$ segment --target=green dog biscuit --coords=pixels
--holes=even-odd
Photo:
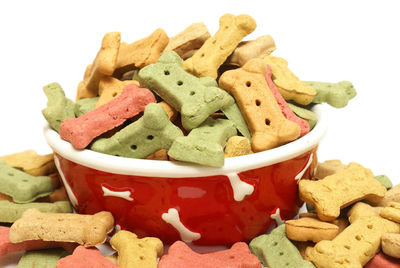
[[[220,167],[224,165],[224,148],[228,139],[231,137],[236,135],[236,129],[234,124],[230,120],[222,119],[215,120],[209,117],[206,121],[197,128],[193,129],[188,136],[182,137],[178,137],[173,143],[168,152],[170,156],[177,160],[188,162],[191,162],[214,167]]]
[[[66,201],[60,201],[52,203],[38,202],[29,203],[25,204],[19,204],[11,202],[7,200],[0,200],[0,222],[6,222],[11,223],[15,221],[21,217],[24,211],[31,208],[35,208],[42,212],[53,213],[72,213],[72,208],[70,202]]]
[[[63,90],[58,83],[52,83],[42,87],[48,99],[47,106],[42,112],[42,113],[52,128],[58,132],[61,124],[65,119],[70,118],[75,118],[74,108],[75,106],[74,102],[66,98]]]
[[[225,91],[215,86],[215,80],[209,77],[202,78],[198,78],[184,71],[182,67],[183,61],[176,52],[173,51],[163,52],[157,63],[151,64],[143,68],[139,72],[139,81],[142,86],[147,87],[155,92],[174,108],[181,113],[181,120],[183,126],[187,131],[197,127],[208,118],[208,116],[224,107],[234,103],[234,99]]]
[[[249,245],[251,252],[256,255],[263,265],[272,268],[281,268],[286,267],[290,268],[294,267],[299,268],[311,268],[315,267],[312,263],[303,259],[298,250],[291,242],[286,236],[285,229],[285,223],[276,228],[268,235],[264,234],[257,237],[252,240]]]
[[[302,82],[314,88],[317,93],[311,102],[316,103],[327,103],[336,108],[340,108],[344,107],[348,104],[349,100],[355,97],[357,93],[352,83],[348,81],[342,81],[338,83],[317,82],[313,81],[304,81]]]
[[[391,180],[385,175],[378,175],[373,177],[380,182],[386,189],[388,189],[392,188],[393,185],[392,184]]]
[[[96,103],[98,102],[99,98],[100,97],[95,97],[93,98],[86,98],[78,100],[75,104],[74,109],[75,116],[78,117],[82,115],[95,109]]]
[[[12,197],[14,202],[19,203],[27,203],[31,202],[40,197],[47,196],[53,192],[53,186],[51,178],[47,176],[41,176],[35,177],[17,169],[11,167],[7,165],[5,161],[1,160],[0,163],[0,193],[8,195]]]
[[[25,252],[23,256],[18,263],[17,268],[55,268],[57,264],[58,260],[71,254],[70,252],[66,251],[62,248],[54,248],[52,249],[34,250]]]
[[[127,126],[109,138],[100,138],[92,144],[91,149],[98,152],[132,158],[143,158],[160,149],[168,149],[176,138],[183,135],[182,131],[170,121],[167,114],[164,109],[160,104],[150,103],[145,108],[143,116],[133,123]]]
[[[317,117],[313,111],[312,113],[312,111],[295,105],[291,103],[288,103],[289,106],[292,111],[298,116],[303,119],[307,121],[310,127],[310,130],[313,129],[317,121]]]

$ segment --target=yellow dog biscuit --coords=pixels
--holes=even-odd
[[[400,223],[400,203],[396,202],[389,202],[387,207],[383,208],[381,212],[380,211],[380,216],[382,217],[398,223]]]
[[[139,82],[138,82],[134,80],[129,80],[121,81],[115,78],[111,77],[105,77],[100,80],[99,87],[99,93],[100,97],[96,104],[95,108],[99,108],[98,107],[107,103],[117,97],[122,93],[122,91],[126,85],[135,84],[139,86]]]
[[[77,100],[85,98],[90,98],[98,96],[99,84],[100,81],[103,77],[112,75],[117,65],[117,59],[120,46],[120,39],[121,37],[119,32],[106,33],[103,39],[101,48],[92,64],[87,67],[84,76],[84,80],[79,83],[78,88]]]
[[[33,176],[45,176],[56,172],[56,168],[54,162],[53,154],[41,155],[37,154],[34,150],[29,150],[17,153],[0,157],[0,160],[4,160],[9,166],[19,169]]]
[[[181,58],[186,59],[185,56],[194,51],[200,48],[209,37],[210,39],[210,35],[207,28],[204,23],[200,22],[198,23],[194,23],[189,26],[181,32],[175,36],[170,39],[165,51],[169,51],[174,50]]]
[[[376,201],[381,199],[386,193],[386,188],[376,180],[370,170],[356,163],[350,163],[344,170],[338,173],[328,176],[321,180],[316,181],[304,180],[300,181],[299,186],[300,198],[304,201],[315,206],[318,217],[322,220],[327,221],[331,221],[338,217],[340,213],[340,209],[348,206],[351,204],[363,199]]]
[[[252,154],[251,145],[250,141],[246,138],[242,136],[231,136],[233,137],[229,138],[227,142],[225,147],[224,154],[225,158],[233,157],[238,156]]]
[[[317,267],[344,268],[361,268],[379,251],[381,238],[384,233],[396,233],[400,232],[400,225],[382,218],[376,214],[369,205],[360,202],[354,205],[350,213],[351,217],[351,225],[331,241],[322,241],[316,244],[314,248],[307,252],[308,257]]]
[[[130,70],[134,68],[142,68],[148,65],[156,62],[164,50],[168,43],[169,39],[165,31],[160,28],[153,32],[150,36],[129,44],[122,42],[121,45],[118,56],[117,65],[118,72],[123,73]]]
[[[242,66],[250,60],[256,58],[263,58],[266,56],[271,54],[276,48],[275,43],[273,39],[270,35],[264,35],[254,40],[241,42],[235,49],[231,55],[227,59],[224,64],[238,66]]]
[[[346,165],[344,164],[339,160],[326,160],[326,161],[322,163],[318,163],[315,175],[313,176],[318,179],[322,179],[326,177],[327,176],[332,175],[341,171],[344,169],[345,169]]]
[[[58,241],[59,242],[75,242],[88,247],[104,243],[106,239],[106,234],[112,231],[114,227],[114,220],[112,214],[109,212],[104,211],[91,215],[85,215],[69,213],[43,213],[36,209],[28,209],[23,214],[21,218],[14,222],[10,229],[9,239],[13,243],[17,243],[29,240]]]
[[[267,56],[263,58],[267,64],[271,66],[272,71],[272,75],[273,81],[279,90],[281,94],[285,100],[292,100],[299,104],[304,105],[310,104],[316,94],[316,91],[311,87],[307,85],[300,81],[298,77],[294,74],[291,71],[288,67],[288,62],[282,58],[271,56]]]
[[[312,217],[303,217],[296,220],[290,220],[286,221],[286,234],[289,239],[297,241],[311,241],[316,243],[322,240],[332,240],[338,233],[339,229],[337,225],[330,223],[324,222]]]
[[[266,65],[262,59],[252,59],[241,68],[235,70],[227,71],[220,77],[219,86],[233,95],[248,125],[252,138],[251,142],[253,151],[257,152],[273,148],[294,140],[298,138],[300,134],[300,126],[293,122],[286,119],[282,113],[274,97],[265,80]]]
[[[208,39],[198,51],[196,51],[194,55],[183,63],[184,70],[189,72],[198,77],[211,77],[216,79],[218,75],[218,69],[232,52],[243,38],[244,37],[254,31],[256,27],[256,23],[253,18],[247,15],[243,15],[235,16],[231,14],[225,14],[220,18],[219,23],[220,24],[219,29],[216,34]]]
[[[387,233],[382,236],[381,244],[382,242],[382,250],[385,254],[395,258],[400,258],[400,234],[388,233]]]
[[[117,233],[111,238],[110,243],[113,249],[118,250],[118,265],[120,268],[141,267],[151,268],[152,267],[157,268],[157,258],[161,256],[163,252],[163,246],[162,242],[158,238],[152,237],[147,237],[140,239],[133,233],[126,231],[122,230]]]

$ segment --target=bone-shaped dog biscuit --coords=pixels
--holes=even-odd
[[[120,47],[120,40],[121,36],[119,32],[106,33],[103,39],[101,48],[92,64],[87,67],[84,76],[84,80],[79,83],[78,88],[77,96],[77,100],[84,98],[90,98],[98,96],[99,82],[103,77],[112,75],[117,65],[117,60],[118,54]]]
[[[389,202],[387,207],[383,208],[384,209],[380,212],[380,216],[382,217],[398,223],[400,223],[400,203],[396,202]]]
[[[271,56],[265,56],[264,61],[272,67],[273,82],[275,83],[285,100],[292,100],[299,104],[304,105],[311,103],[313,99],[317,92],[311,87],[307,85],[300,81],[298,77],[288,68],[288,62],[282,58]]]
[[[75,242],[88,247],[104,243],[106,239],[106,234],[110,233],[114,227],[114,220],[112,214],[109,212],[104,211],[91,215],[87,215],[67,213],[43,213],[36,209],[28,209],[23,214],[21,218],[14,222],[10,229],[9,237],[11,242],[14,243],[30,240],[56,241],[61,242]]]
[[[126,231],[122,230],[117,233],[111,238],[110,243],[113,248],[118,251],[118,267],[123,268],[140,267],[153,268],[151,267],[157,268],[157,258],[161,256],[163,252],[163,243],[158,238],[152,237],[147,237],[140,239],[133,233]]]
[[[225,14],[220,18],[219,23],[220,24],[219,29],[216,34],[208,39],[198,51],[190,58],[185,61],[182,67],[187,71],[198,77],[211,77],[215,79],[217,78],[219,65],[222,65],[227,58],[234,50],[241,40],[247,35],[254,31],[256,27],[256,23],[253,18],[247,15],[243,15],[235,16],[231,14]]]
[[[386,188],[376,180],[370,170],[356,163],[350,163],[344,170],[333,175],[328,176],[321,180],[316,181],[304,180],[300,181],[299,186],[300,198],[304,201],[315,206],[319,219],[326,221],[331,221],[338,217],[340,213],[340,209],[348,206],[351,204],[363,199],[376,201],[382,198],[386,192]]]
[[[220,78],[219,83],[220,87],[231,93],[235,98],[238,105],[246,121],[252,136],[252,148],[254,152],[270,149],[294,140],[298,138],[300,134],[300,126],[293,122],[286,119],[283,114],[265,80],[266,66],[262,59],[252,59],[241,68],[225,72]]]
[[[318,267],[345,268],[361,268],[379,251],[381,238],[384,233],[396,233],[400,232],[400,225],[382,218],[375,214],[375,213],[369,205],[362,203],[355,204],[350,212],[351,225],[347,228],[331,241],[324,240],[316,244],[314,248],[308,252],[308,256],[313,263]]]
[[[118,265],[107,259],[106,257],[102,256],[101,252],[96,248],[86,248],[82,246],[78,246],[74,251],[72,255],[66,257],[59,260],[57,264],[56,268],[64,268],[77,267],[81,268],[85,267],[96,268],[118,268]]]
[[[382,250],[385,254],[395,258],[400,258],[400,234],[396,233],[387,233],[382,236]]]

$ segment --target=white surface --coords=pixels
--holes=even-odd
[[[398,168],[398,151],[400,147],[398,125],[400,90],[399,82],[400,42],[398,31],[400,21],[398,1],[287,1],[248,1],[199,1],[195,2],[165,1],[0,1],[0,23],[1,27],[0,60],[1,85],[0,96],[1,131],[0,138],[0,155],[31,149],[43,153],[50,152],[42,135],[42,116],[40,112],[46,105],[46,98],[42,91],[42,85],[55,81],[61,84],[69,98],[74,99],[77,85],[82,78],[85,68],[95,57],[104,33],[110,31],[121,31],[123,41],[131,42],[148,35],[158,27],[162,27],[171,37],[193,22],[204,21],[212,35],[218,29],[218,17],[227,12],[235,14],[248,13],[256,19],[258,27],[246,40],[270,33],[275,40],[278,49],[273,54],[287,58],[290,67],[301,79],[334,82],[346,79],[352,81],[359,94],[345,109],[329,109],[329,130],[320,147],[318,156],[320,160],[338,158],[345,162],[356,161],[371,169],[376,174],[386,174],[396,183],[400,183],[400,172]],[[2,258],[0,267],[7,267]]]

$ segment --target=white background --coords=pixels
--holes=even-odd
[[[121,31],[122,41],[131,42],[147,36],[158,27],[163,28],[169,36],[175,35],[193,22],[204,21],[212,35],[218,30],[218,18],[225,13],[250,14],[256,21],[258,26],[254,32],[244,39],[253,39],[269,33],[275,40],[278,49],[272,55],[284,57],[295,74],[303,80],[335,82],[346,80],[352,81],[359,95],[344,109],[328,108],[329,124],[328,133],[320,145],[319,160],[340,159],[344,162],[355,161],[371,169],[376,174],[387,174],[395,183],[400,183],[399,159],[398,152],[400,148],[399,130],[400,67],[400,45],[399,32],[400,20],[399,5],[394,1],[198,1],[169,1],[35,1],[0,1],[0,82],[0,113],[1,117],[0,156],[33,148],[42,154],[50,152],[42,135],[43,118],[41,111],[46,105],[46,98],[42,90],[43,85],[57,81],[62,85],[68,98],[75,99],[77,85],[82,78],[86,65],[92,62],[100,46],[103,35],[110,31]]]

